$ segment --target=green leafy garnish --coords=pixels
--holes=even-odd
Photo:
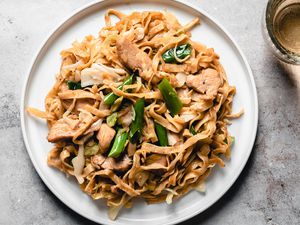
[[[191,55],[191,47],[189,43],[188,43],[177,46],[176,51],[176,55],[179,59],[183,59],[190,55]],[[174,54],[175,48],[172,48],[163,53],[162,57],[164,61],[164,62],[168,63],[172,63],[176,62],[176,59]]]

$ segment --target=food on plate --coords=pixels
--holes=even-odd
[[[242,113],[232,114],[232,103],[236,88],[229,85],[225,72],[214,49],[192,40],[190,30],[201,21],[197,18],[182,26],[172,13],[165,11],[160,12],[156,11],[134,12],[128,15],[110,8],[105,15],[105,25],[96,37],[89,35],[81,42],[75,41],[71,47],[61,52],[62,63],[54,85],[45,99],[45,111],[28,107],[28,113],[47,120],[49,130],[48,141],[54,143],[54,148],[48,153],[48,165],[56,168],[70,176],[74,176],[83,191],[95,199],[105,199],[109,208],[109,217],[114,220],[122,206],[131,207],[133,198],[143,198],[148,204],[164,202],[171,204],[173,200],[180,197],[193,189],[205,191],[204,182],[215,165],[225,167],[223,156],[229,158],[232,143],[234,139],[228,132],[227,127],[230,119],[239,117]],[[112,23],[111,16],[117,17],[119,22]]]

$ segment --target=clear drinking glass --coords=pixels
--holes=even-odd
[[[282,65],[291,76],[295,80],[300,84],[300,0],[269,0],[263,18],[263,29],[264,37],[269,47]]]

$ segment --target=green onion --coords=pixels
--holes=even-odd
[[[104,102],[105,104],[110,106],[114,104],[114,103],[118,97],[117,95],[112,92],[108,94],[104,97]],[[125,85],[129,85],[133,83],[133,75],[131,75],[128,79],[123,82],[123,84],[122,84],[117,88],[120,90],[122,90]]]
[[[189,130],[191,134],[196,135],[197,133],[194,126],[192,125]]]
[[[113,113],[106,118],[106,122],[109,127],[111,127],[115,126],[116,122],[117,122],[117,118],[118,114],[119,113],[115,112]]]
[[[135,116],[133,122],[131,123],[129,135],[130,141],[133,142],[139,139],[141,135],[142,131],[143,124],[144,120],[144,106],[145,102],[144,98],[138,100],[137,101],[134,107]]]
[[[128,134],[124,130],[120,129],[117,134],[114,140],[114,142],[112,147],[108,155],[110,157],[116,158],[120,156],[120,154],[124,151],[126,142],[128,138]]]
[[[173,116],[179,113],[183,105],[176,93],[175,89],[174,89],[166,78],[163,78],[161,82],[159,83],[158,88],[162,94],[163,98],[166,103],[167,107],[169,110],[172,116]]]
[[[80,82],[67,81],[67,83],[69,90],[73,90],[82,89],[81,84]]]
[[[156,134],[158,138],[160,146],[167,146],[168,144],[167,132],[165,128],[166,127],[164,127],[158,123],[155,122],[155,124],[154,122]]]
[[[191,48],[190,44],[186,43],[188,44],[183,44],[179,46],[177,46],[176,51],[176,56],[181,59],[183,59],[190,55],[191,55]],[[175,55],[174,57],[174,52],[175,48],[172,48],[163,53],[162,57],[165,62],[168,63],[172,63],[176,62]]]

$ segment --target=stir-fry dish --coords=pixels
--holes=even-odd
[[[101,29],[97,37],[88,36],[81,42],[73,42],[72,47],[61,52],[62,62],[60,70],[56,77],[56,82],[45,99],[45,112],[34,108],[27,108],[30,114],[47,120],[49,130],[48,141],[54,143],[54,148],[48,153],[48,165],[56,168],[70,176],[74,176],[83,191],[95,199],[105,199],[109,208],[109,217],[114,220],[122,206],[131,207],[133,198],[142,198],[149,204],[166,201],[169,205],[174,200],[194,189],[205,191],[204,182],[215,165],[224,167],[223,157],[230,158],[230,150],[234,139],[228,132],[227,127],[230,119],[239,117],[242,113],[232,114],[232,103],[236,88],[229,85],[225,72],[214,49],[192,40],[190,30],[201,21],[197,18],[185,25],[181,25],[173,14],[167,11],[135,12],[129,15],[112,9],[105,14],[106,26]],[[111,20],[112,15],[119,20],[114,25]]]

